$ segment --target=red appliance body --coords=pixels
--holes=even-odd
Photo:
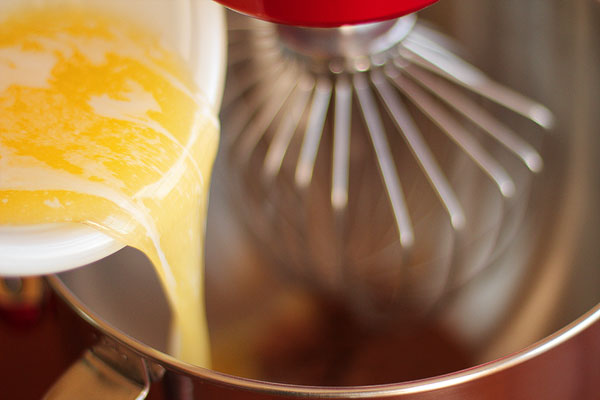
[[[436,2],[437,0],[304,0],[215,0],[225,6],[242,13],[272,22],[291,25],[318,27],[331,27],[352,24],[374,22],[399,17],[419,10]]]

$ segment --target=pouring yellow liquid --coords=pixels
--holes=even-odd
[[[203,301],[203,242],[209,182],[218,142],[218,123],[209,105],[196,88],[183,62],[154,36],[126,22],[89,10],[74,8],[38,8],[19,11],[0,22],[0,224],[34,224],[56,222],[77,222],[90,225],[145,253],[155,267],[173,311],[172,353],[183,360],[201,366],[209,366],[210,355]]]

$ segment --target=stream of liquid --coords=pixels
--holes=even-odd
[[[57,222],[74,222],[88,224],[145,253],[155,267],[173,311],[172,353],[183,361],[209,367],[210,359],[203,295],[203,243],[210,174],[218,143],[218,122],[205,98],[196,88],[184,62],[162,44],[159,38],[132,24],[95,11],[78,8],[39,7],[20,10],[0,22],[0,224],[33,224]]]

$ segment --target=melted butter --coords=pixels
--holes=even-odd
[[[173,354],[185,361],[202,366],[209,365],[209,348],[203,301],[203,240],[210,174],[218,142],[218,123],[208,104],[195,87],[184,63],[151,35],[124,22],[82,9],[41,8],[18,12],[0,24],[0,224],[31,224],[72,221],[90,225],[145,253],[155,266],[173,311]]]

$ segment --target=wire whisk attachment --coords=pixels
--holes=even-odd
[[[381,307],[391,304],[426,310],[492,263],[499,252],[510,241],[523,219],[532,177],[543,169],[543,158],[534,145],[543,139],[535,125],[547,131],[553,127],[553,115],[546,107],[496,82],[440,44],[450,42],[432,29],[417,23],[414,14],[394,21],[333,29],[322,29],[281,26],[241,18],[231,20],[230,69],[223,116],[223,130],[233,175],[237,176],[239,206],[254,233],[270,253],[275,254],[287,270],[335,294],[349,295],[357,304]]]

